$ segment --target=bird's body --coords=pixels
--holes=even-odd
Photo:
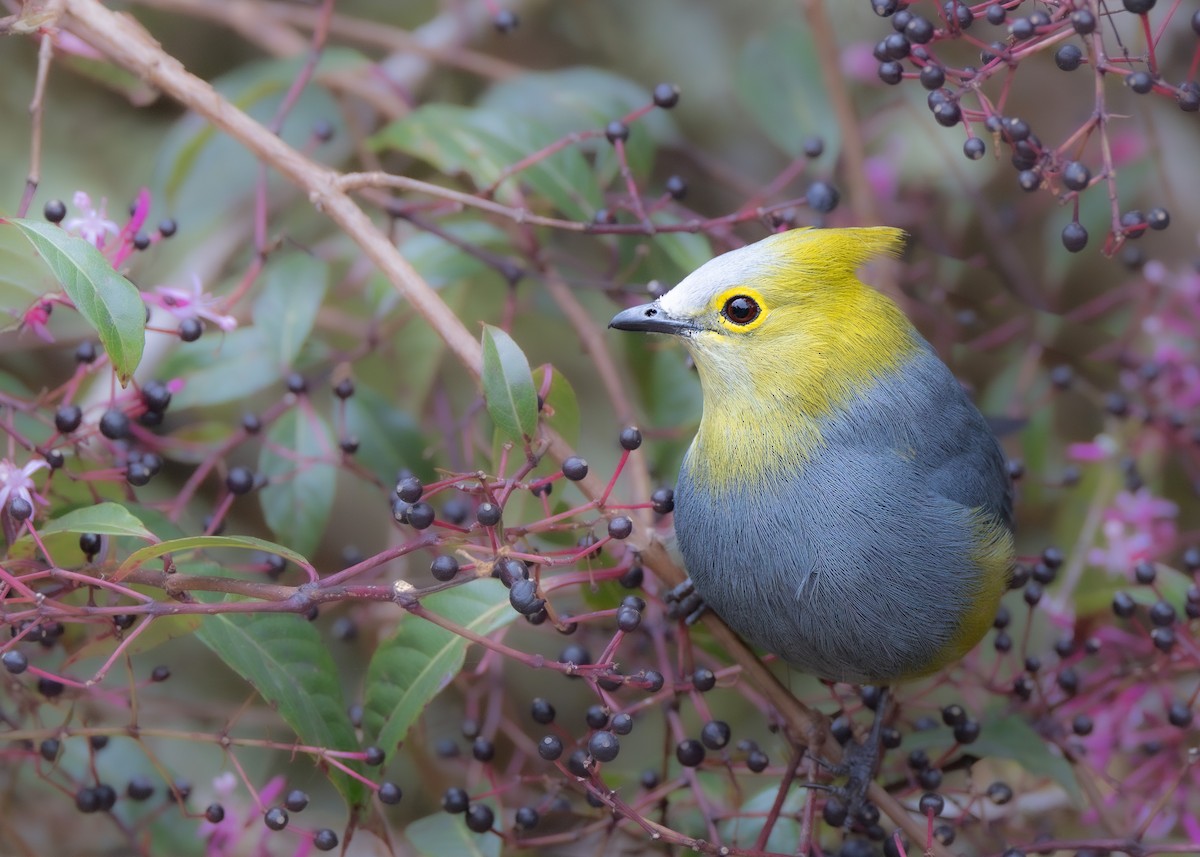
[[[950,372],[892,301],[858,281],[854,272],[864,260],[899,247],[902,232],[878,228],[786,232],[708,262],[657,302],[618,314],[613,326],[682,334],[695,360],[705,396],[702,423],[684,462],[676,492],[675,523],[678,543],[697,594],[742,636],[802,670],[829,680],[883,684],[931,673],[964,655],[987,632],[1007,583],[1013,562],[1011,492],[1003,455],[989,426]]]

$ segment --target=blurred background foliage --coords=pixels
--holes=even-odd
[[[1178,505],[1179,533],[1155,560],[1173,564],[1196,534],[1196,448],[1150,425],[1172,415],[1131,379],[1154,351],[1143,327],[1166,280],[1184,281],[1197,255],[1196,118],[1166,97],[1140,96],[1114,81],[1108,103],[1121,210],[1166,207],[1173,223],[1108,258],[1100,251],[1111,214],[1103,186],[1081,194],[1079,218],[1093,238],[1083,253],[1068,253],[1059,237],[1072,209],[1049,190],[1027,193],[994,135],[981,161],[963,157],[964,129],[938,126],[915,79],[893,88],[879,81],[871,50],[892,28],[864,2],[825,3],[833,30],[814,34],[807,3],[674,0],[511,4],[521,26],[498,33],[486,4],[340,0],[336,16],[366,31],[334,28],[315,75],[283,122],[283,140],[340,170],[380,168],[472,194],[494,186],[497,203],[575,222],[601,222],[594,235],[542,227],[416,194],[363,196],[402,216],[384,221],[403,253],[474,333],[482,321],[507,328],[534,368],[549,363],[572,392],[558,394],[569,438],[604,479],[617,467],[621,425],[639,423],[654,485],[670,485],[700,414],[699,388],[680,348],[636,337],[608,338],[632,412],[622,414],[549,282],[562,282],[597,331],[618,308],[671,285],[707,259],[785,224],[842,226],[871,221],[904,227],[913,238],[902,267],[873,269],[867,279],[892,292],[1005,432],[1005,450],[1025,468],[1018,488],[1021,549],[1030,556],[1059,544],[1082,573],[1056,615],[1102,616],[1126,581],[1083,559],[1101,541],[1095,521],[1120,489],[1144,487]],[[106,64],[67,55],[53,65],[45,98],[42,178],[34,208],[84,189],[116,219],[142,184],[152,188],[154,218],[175,217],[180,232],[137,260],[130,277],[142,288],[199,282],[216,296],[235,290],[263,246],[272,252],[250,295],[231,308],[240,328],[186,345],[170,334],[150,334],[140,378],[183,378],[165,426],[167,469],[136,497],[141,507],[170,509],[179,533],[198,531],[223,494],[215,478],[183,510],[170,504],[198,463],[234,435],[242,415],[283,400],[289,371],[309,379],[316,436],[301,437],[294,418],[275,423],[266,443],[238,443],[219,464],[288,474],[296,452],[325,460],[230,508],[227,530],[268,536],[307,555],[322,571],[401,542],[386,498],[400,469],[422,476],[495,468],[494,448],[475,385],[436,336],[346,238],[280,178],[269,179],[268,241],[256,248],[255,208],[260,167],[240,145]],[[259,121],[270,122],[300,68],[317,8],[305,3],[150,0],[123,4],[174,57]],[[445,787],[483,781],[477,766],[439,756],[439,742],[458,742],[463,717],[506,723],[505,741],[528,755],[518,731],[531,697],[552,694],[562,722],[580,724],[591,699],[559,677],[488,659],[472,649],[464,676],[428,706],[388,773],[406,789],[405,804],[389,816],[396,832],[435,813]],[[145,690],[139,715],[215,738],[248,694],[217,645],[200,646],[187,628],[145,656],[183,674],[164,696]],[[1096,110],[1094,74],[1059,71],[1049,49],[1024,57],[1012,76],[1004,113],[1021,117],[1051,146],[1071,136]],[[68,797],[40,800],[47,787],[26,769],[2,814],[31,849],[125,854],[130,828],[81,829]],[[1,41],[0,201],[13,214],[29,168],[29,111],[39,44],[14,36]],[[83,322],[57,311],[46,343],[12,326],[0,336],[0,363],[7,392],[53,389],[72,375],[74,344],[90,335]],[[397,624],[394,607],[347,603],[322,612],[316,624],[334,657],[347,701],[361,700],[370,656]],[[1075,788],[1023,720],[1009,719],[990,732],[984,772]],[[285,770],[289,783],[327,796],[309,811],[338,828],[346,814],[318,771],[275,750],[242,749],[236,757],[254,783]],[[198,807],[227,762],[211,740],[146,739],[165,767],[196,783]],[[10,236],[1,235],[0,303],[17,317],[48,286]],[[753,699],[727,692],[712,707],[780,761],[786,753]],[[406,829],[409,844],[425,853],[496,853],[500,839],[466,834],[454,826]],[[1157,46],[1164,79],[1186,79],[1197,39],[1180,12]],[[679,86],[680,104],[631,121],[624,166],[602,130],[646,104],[662,80]],[[696,232],[617,234],[604,226],[638,224],[623,167],[658,224],[698,221]],[[116,781],[134,769],[157,775],[134,740],[117,740],[96,763]],[[152,853],[200,853],[204,846],[190,825],[151,823]],[[626,756],[657,763],[664,754],[664,723],[649,718],[626,744]],[[559,656],[559,635],[519,623],[505,641],[523,651]],[[616,595],[559,590],[559,610],[612,609]],[[250,705],[237,726],[290,741],[269,708]],[[1082,465],[1068,453],[1106,431],[1116,452],[1107,462]],[[842,203],[825,214],[803,204],[813,181],[832,183]],[[382,578],[426,582],[425,557],[389,563]],[[505,168],[573,133],[583,136],[511,178]],[[1030,816],[978,847],[999,854],[998,838],[1031,839],[1041,824]],[[743,827],[775,791],[766,783],[740,795]],[[1112,394],[1150,410],[1145,424],[1119,420]],[[566,831],[592,811],[577,796],[553,824]],[[114,720],[107,700],[80,700],[82,721]],[[1135,54],[1144,50],[1133,15],[1112,17]],[[1028,648],[1047,647],[1064,629],[1035,621]],[[957,43],[938,56],[977,66],[979,48]],[[353,464],[340,465],[331,448],[350,435],[360,442]],[[853,125],[838,124],[831,84],[851,99]],[[635,788],[636,764],[605,770],[611,785]],[[341,406],[329,387],[349,371],[358,388]],[[769,848],[794,849],[798,832],[781,823]],[[100,375],[84,384],[93,407],[112,393]],[[933,711],[956,691],[944,687],[913,703]],[[71,742],[61,766],[84,766],[92,754]],[[1077,155],[1099,173],[1099,141],[1092,137]],[[847,133],[867,158],[855,174],[846,159]],[[797,691],[829,699],[810,678],[788,676]],[[352,616],[357,638],[336,642],[338,621]],[[823,65],[821,42],[833,39],[838,67]],[[599,651],[612,627],[581,633]],[[623,476],[617,490],[624,502],[642,503]],[[703,833],[701,822],[683,815],[672,826]],[[1195,411],[1178,414],[1184,431],[1196,430]],[[671,179],[687,183],[682,200],[667,192]],[[529,497],[513,518],[540,514]],[[1168,595],[1183,609],[1183,577]],[[1043,4],[1009,3],[1013,16]],[[1086,827],[1073,815],[1059,834]],[[991,650],[972,668],[992,670]],[[1070,812],[1054,788],[1049,805]],[[857,186],[870,204],[850,204]]]

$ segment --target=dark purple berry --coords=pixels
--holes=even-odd
[[[1148,72],[1142,71],[1138,71],[1130,74],[1126,77],[1126,85],[1136,93],[1141,94],[1149,93],[1154,88],[1154,79]]]
[[[57,409],[55,417],[55,425],[57,430],[63,434],[68,434],[75,431],[80,425],[82,420],[82,411],[76,404],[64,404]]]
[[[706,754],[704,747],[700,742],[693,739],[685,739],[678,744],[676,750],[676,757],[680,764],[686,767],[697,767],[703,762]]]
[[[130,433],[130,420],[125,413],[117,409],[109,409],[103,415],[99,423],[100,433],[110,440],[119,440],[127,438]]]
[[[729,742],[731,735],[731,729],[725,721],[715,720],[707,723],[702,727],[700,739],[707,749],[718,750],[724,748]]]
[[[497,13],[493,19],[493,27],[499,32],[503,34],[509,33],[516,29],[519,25],[519,16],[515,13],[509,10],[502,10]]]
[[[653,95],[653,99],[656,106],[663,109],[670,109],[674,107],[678,104],[680,93],[679,87],[673,84],[665,83],[660,83],[654,88]]]
[[[605,129],[605,136],[610,143],[614,144],[619,141],[623,142],[628,139],[630,131],[629,126],[619,120],[615,120],[608,123]]]
[[[1071,13],[1069,20],[1076,33],[1083,35],[1091,34],[1095,29],[1096,25],[1096,18],[1090,10],[1084,9],[1079,9]]]
[[[880,63],[878,70],[878,77],[886,84],[893,85],[900,83],[903,78],[903,68],[899,62],[891,61]]]
[[[466,812],[466,826],[473,832],[482,834],[491,830],[494,823],[494,812],[490,807],[484,804],[477,803],[470,805]]]
[[[313,846],[319,851],[331,851],[337,847],[339,842],[338,836],[332,829],[326,828],[320,828],[314,832],[313,839]]]
[[[547,735],[542,738],[538,745],[538,753],[541,758],[547,761],[554,761],[561,757],[564,748],[561,739],[554,735]]]
[[[226,479],[226,484],[229,491],[235,495],[244,495],[253,489],[255,480],[253,472],[248,468],[241,466],[236,466],[230,469]]]
[[[583,459],[576,456],[568,457],[563,463],[562,468],[563,476],[572,481],[579,481],[585,478],[588,473],[588,463]]]
[[[945,85],[946,78],[944,69],[940,66],[932,63],[930,63],[921,68],[919,78],[921,83],[924,88],[928,90],[935,90],[939,89]]]
[[[181,321],[179,327],[179,335],[181,340],[185,342],[193,342],[199,339],[202,335],[204,330],[204,325],[198,319],[194,318],[186,318]]]
[[[65,203],[61,200],[57,199],[53,199],[46,202],[43,209],[43,214],[46,220],[56,224],[61,222],[65,217],[67,210]]]
[[[444,793],[442,801],[442,806],[445,811],[454,814],[466,812],[469,805],[469,797],[464,789],[457,787],[451,787]]]
[[[618,738],[610,731],[598,731],[593,733],[588,742],[588,751],[595,760],[602,762],[611,762],[617,757],[620,748]]]
[[[1064,227],[1061,235],[1061,239],[1064,247],[1070,252],[1074,253],[1082,250],[1086,247],[1088,240],[1088,234],[1086,228],[1076,221],[1073,221]]]
[[[822,213],[829,213],[837,207],[840,199],[840,194],[832,184],[822,181],[816,181],[807,188],[805,197],[807,205],[815,211]]]
[[[1084,163],[1073,161],[1064,165],[1062,172],[1062,179],[1064,184],[1069,190],[1082,191],[1089,185],[1091,178],[1090,170]]]
[[[1076,45],[1068,43],[1061,46],[1056,52],[1054,56],[1055,63],[1060,70],[1067,71],[1074,71],[1082,64],[1083,58],[1082,50]]]

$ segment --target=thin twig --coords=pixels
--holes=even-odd
[[[53,41],[49,34],[44,34],[41,39],[39,47],[34,93],[29,109],[31,120],[30,165],[23,195],[18,210],[18,217],[26,217],[40,182],[40,172],[45,91],[49,71],[53,58]]]

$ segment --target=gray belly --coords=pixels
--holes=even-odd
[[[676,491],[677,540],[698,594],[740,635],[801,670],[829,680],[859,683],[885,683],[927,671],[953,639],[979,574],[971,560],[971,524],[965,507],[929,493],[894,455],[886,459],[851,449],[830,454],[838,463],[836,470],[815,463],[800,476],[733,488],[718,496],[699,489],[685,466]]]

